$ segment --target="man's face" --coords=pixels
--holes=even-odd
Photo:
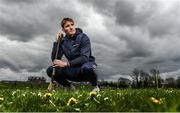
[[[71,37],[76,33],[76,31],[74,23],[70,21],[67,21],[64,25],[63,29],[62,29],[66,34],[67,35]]]

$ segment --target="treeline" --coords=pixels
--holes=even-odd
[[[99,82],[100,86],[106,86],[120,88],[130,88],[128,87],[135,88],[180,88],[180,76],[176,79],[172,77],[171,77],[164,79],[160,77],[160,73],[158,69],[152,69],[148,72],[143,71],[145,70],[139,69],[134,69],[129,75],[131,79],[131,80],[126,78],[120,77],[117,82],[113,82],[101,81]]]

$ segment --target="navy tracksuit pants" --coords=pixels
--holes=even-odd
[[[64,86],[69,86],[71,83],[67,80],[79,82],[84,81],[89,81],[92,85],[93,86],[97,86],[97,73],[96,75],[95,68],[96,66],[94,62],[88,62],[79,67],[73,67],[59,68],[55,68],[55,76],[53,77],[56,82],[57,81],[60,84]],[[47,71],[47,75],[50,77],[52,77],[52,75],[53,67],[51,66],[49,67],[48,67]]]

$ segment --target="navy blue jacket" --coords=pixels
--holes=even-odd
[[[58,52],[57,59],[61,59],[63,55],[63,53],[68,60],[70,65],[71,66],[82,66],[82,64],[89,62],[94,62],[96,65],[95,60],[96,59],[92,56],[91,49],[91,44],[89,39],[87,35],[83,33],[83,32],[80,28],[76,28],[76,32],[74,36],[69,38],[67,35],[63,38],[59,46],[59,50]],[[54,42],[53,46],[52,53],[51,57],[52,61],[56,58],[55,57],[57,46],[57,42]]]

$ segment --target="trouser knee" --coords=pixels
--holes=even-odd
[[[93,86],[96,86],[97,84],[97,74],[93,68],[83,68],[83,75],[85,76],[85,80],[86,80],[92,83]]]
[[[47,68],[46,72],[49,77],[52,77],[53,67],[51,66]]]
[[[55,68],[55,74],[56,75],[52,76],[53,68],[51,65],[50,67],[48,67],[46,71],[47,75],[51,78],[53,77],[54,80],[60,84],[65,86],[71,84],[66,80],[66,76],[64,74],[62,69],[60,68]]]
[[[53,76],[57,76],[62,77],[64,75],[63,72],[62,68],[55,68],[55,75]],[[52,77],[53,70],[53,66],[51,66],[47,68],[46,72],[49,77]]]

